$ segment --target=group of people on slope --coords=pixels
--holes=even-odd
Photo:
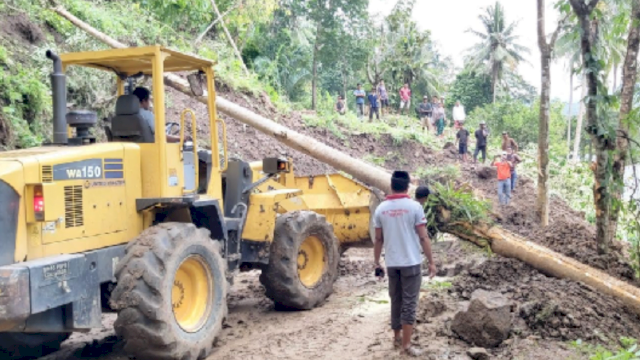
[[[362,118],[365,113],[365,105],[368,101],[369,107],[369,120],[372,121],[375,114],[377,120],[380,120],[381,111],[383,115],[385,111],[389,106],[389,100],[388,93],[382,80],[376,88],[371,88],[368,95],[362,88],[362,84],[357,84],[357,88],[354,92],[357,114],[358,118]],[[340,96],[338,96],[338,100],[335,109],[340,114],[346,114],[346,107],[344,103],[344,99]],[[401,103],[401,109],[404,107],[404,103]],[[401,98],[403,98],[403,93],[401,89]],[[408,96],[410,99],[410,89]]]
[[[492,166],[497,167],[498,187],[498,192],[500,204],[504,206],[508,204],[516,187],[517,179],[517,165],[521,162],[521,158],[517,154],[518,146],[514,139],[512,139],[505,130],[502,135],[501,155],[495,157]],[[486,160],[487,148],[487,140],[490,134],[485,122],[483,120],[474,134],[476,141],[476,147],[474,151],[474,163],[477,163],[477,158],[480,153],[482,156],[482,163],[484,164]],[[462,122],[456,135],[456,142],[458,146],[458,151],[459,157],[462,162],[467,162],[468,145],[470,134]]]
[[[422,101],[416,110],[420,117],[423,130],[432,131],[435,129],[437,136],[441,137],[444,135],[444,131],[446,124],[446,114],[443,103],[444,103],[444,99],[434,95],[430,103],[428,96],[424,96]],[[463,107],[458,100],[452,110],[452,114],[454,122],[454,128],[459,129],[464,123],[466,119],[466,114]]]
[[[389,107],[389,96],[384,82],[382,79],[376,88],[371,88],[368,95],[359,83],[353,93],[355,98],[356,110],[358,118],[364,117],[365,113],[365,106],[368,102],[369,118],[372,122],[374,114],[379,121],[381,115],[384,116],[386,111]],[[446,122],[446,114],[444,108],[444,99],[434,95],[430,103],[428,96],[424,96],[423,101],[416,109],[422,123],[423,129],[431,131],[436,129],[438,137],[443,135]],[[399,90],[399,114],[404,115],[409,113],[411,106],[411,97],[412,93],[409,84],[405,83]],[[460,124],[464,123],[466,116],[463,106],[458,101],[452,110],[454,125],[457,129]],[[339,95],[335,105],[335,111],[343,116],[346,112],[346,105],[343,97]]]

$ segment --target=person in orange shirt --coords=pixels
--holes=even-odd
[[[511,197],[511,171],[512,165],[507,159],[507,153],[503,151],[501,156],[496,156],[492,165],[497,168],[498,188],[499,201],[501,205],[508,205]]]

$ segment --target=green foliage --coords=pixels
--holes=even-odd
[[[211,21],[213,15],[213,11],[210,0],[135,0],[137,5],[142,7],[149,12],[155,14],[163,22],[175,28],[182,30],[188,30],[199,29],[206,25],[207,22]]]
[[[432,166],[424,168],[418,168],[415,172],[415,176],[423,180],[430,182],[436,181],[442,184],[446,184],[454,181],[458,179],[461,174],[459,166],[451,164],[441,166]]]
[[[529,53],[529,49],[517,43],[518,37],[515,33],[518,22],[507,23],[504,9],[500,2],[496,1],[495,5],[490,6],[486,8],[485,12],[478,16],[483,25],[482,31],[467,30],[479,38],[480,42],[472,47],[467,58],[467,63],[470,69],[486,73],[491,77],[492,85],[496,91],[495,97],[502,86],[506,88],[506,84],[502,83],[505,73],[514,71],[521,62],[525,62],[524,56]]]
[[[453,286],[451,282],[447,281],[431,281],[422,285],[422,289],[427,289],[435,291],[441,291],[446,290],[452,287]]]
[[[8,50],[0,45],[0,121],[5,120],[16,138],[5,139],[7,147],[27,148],[39,145],[42,141],[41,133],[43,133],[44,119],[50,117],[51,113],[49,90],[39,79],[41,76],[37,70],[25,68],[20,62],[12,61]]]
[[[569,345],[578,350],[586,356],[588,356],[588,360],[640,360],[640,348],[636,339],[622,337],[620,340],[619,347],[615,350],[610,350],[600,345],[595,346],[584,342],[581,340],[571,341]]]
[[[491,205],[489,201],[479,199],[467,188],[457,188],[451,183],[443,184],[436,182],[430,184],[432,192],[426,205],[425,206],[428,225],[433,226],[437,225],[436,217],[438,216],[437,209],[444,208],[450,212],[449,222],[467,222],[471,223],[486,222],[490,222],[489,214],[491,210]]]
[[[589,168],[588,164],[581,162],[575,163],[567,161],[566,156],[559,155],[552,151],[550,151],[549,169],[551,189],[551,195],[557,196],[567,202],[567,204],[575,210],[584,212],[588,222],[595,223],[595,213],[592,188],[594,183],[593,173]],[[519,173],[532,179],[537,180],[538,169],[537,166],[537,146],[530,146],[520,150],[519,155],[523,161],[519,166]]]
[[[482,73],[479,74],[472,71],[465,70],[457,75],[455,80],[452,85],[446,99],[446,107],[450,108],[454,105],[456,101],[460,101],[465,107],[466,112],[469,113],[473,112],[476,108],[481,107],[492,102],[491,91],[491,82],[490,78]]]
[[[377,166],[383,167],[384,166],[386,162],[386,158],[382,156],[378,156],[371,154],[367,154],[364,158],[363,160],[373,164]]]
[[[500,135],[503,131],[507,131],[512,138],[514,138],[520,147],[524,147],[528,144],[537,144],[538,139],[539,103],[538,101],[530,105],[516,101],[509,101],[488,104],[483,107],[478,108],[469,114],[467,121],[469,129],[477,128],[480,121],[485,121],[491,131],[492,137],[495,141],[499,141]],[[551,152],[559,156],[563,156],[567,154],[569,150],[566,145],[566,141],[564,137],[566,132],[566,120],[562,114],[563,104],[559,102],[553,102],[550,107],[550,142]]]

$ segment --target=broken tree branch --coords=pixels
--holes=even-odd
[[[194,45],[198,45],[199,43],[210,30],[219,22],[223,20],[223,18],[236,8],[238,7],[238,4],[236,3],[224,12],[221,16],[217,18],[198,36],[194,42]]]
[[[485,224],[472,224],[467,222],[445,224],[441,229],[459,237],[483,245],[489,244],[495,253],[520,260],[547,274],[585,283],[599,291],[611,295],[620,300],[636,313],[640,315],[640,290],[624,282],[593,268],[515,235],[497,226],[491,227]],[[389,193],[391,173],[352,157],[314,139],[287,128],[220,97],[213,94],[216,98],[216,110],[256,129],[290,147],[349,174],[360,181]],[[126,46],[93,28],[61,8],[57,8],[56,12],[98,39],[116,48],[125,48]],[[164,79],[165,84],[193,98],[187,81],[173,74],[165,74]],[[195,98],[200,102],[207,103],[207,95]]]
[[[220,23],[230,44],[234,51],[238,59],[239,60],[246,75],[249,76],[250,74],[235,43],[228,30],[225,24],[223,17],[220,12],[215,1],[216,0],[211,0],[211,4],[216,14],[220,20]]]

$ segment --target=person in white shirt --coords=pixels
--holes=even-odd
[[[460,125],[464,123],[466,119],[466,115],[465,111],[464,106],[460,104],[460,101],[456,101],[455,105],[453,108],[452,115],[454,122],[454,126],[456,130],[460,128]]]
[[[375,236],[374,251],[374,259],[376,267],[376,274],[381,277],[385,274],[380,262],[381,253],[384,247],[386,269],[389,276],[389,292],[391,300],[391,326],[394,333],[394,346],[401,349],[402,353],[414,357],[420,356],[421,351],[411,346],[411,338],[416,318],[416,310],[419,298],[422,276],[422,251],[429,261],[429,275],[432,279],[436,274],[436,269],[431,250],[431,243],[426,227],[427,222],[423,208],[420,204],[409,197],[408,192],[410,181],[410,175],[404,171],[395,171],[392,176],[391,183],[392,194],[388,196],[377,208],[374,215]]]

